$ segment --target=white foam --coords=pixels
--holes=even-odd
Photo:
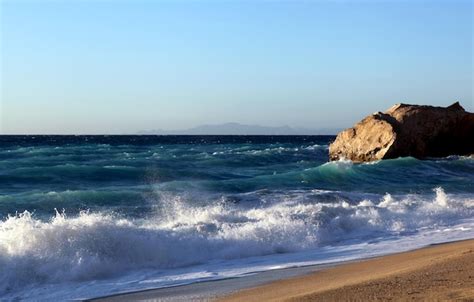
[[[334,168],[337,170],[341,170],[341,171],[349,169],[353,167],[353,163],[351,160],[343,158],[341,158],[335,161],[328,162],[320,166],[322,169],[329,168]]]
[[[446,194],[442,188],[440,187],[439,187],[434,190],[436,193],[436,197],[435,202],[438,206],[443,207],[449,207],[448,200],[448,198]]]
[[[164,196],[154,216],[144,219],[132,219],[110,214],[82,212],[78,217],[69,217],[59,212],[49,221],[42,221],[28,212],[9,217],[0,224],[0,295],[10,298],[80,298],[86,285],[88,289],[86,297],[120,291],[173,285],[200,280],[238,276],[249,272],[281,267],[338,261],[415,248],[429,243],[474,237],[474,199],[472,195],[447,195],[442,188],[436,188],[433,195],[387,195],[376,198],[364,198],[354,204],[344,200],[335,203],[309,202],[322,196],[320,191],[299,191],[271,194],[272,202],[263,202],[256,207],[228,204],[218,200],[205,206],[193,206],[181,196]]]

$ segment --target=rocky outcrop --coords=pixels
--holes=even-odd
[[[383,113],[377,112],[365,118],[354,126],[339,133],[336,139],[329,147],[330,160],[336,160],[344,158],[357,162],[361,162],[409,156],[418,158],[435,157],[442,157],[452,155],[467,155],[474,154],[474,113],[466,112],[460,104],[457,102],[448,107],[440,107],[400,104],[395,105]]]

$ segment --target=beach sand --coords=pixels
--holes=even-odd
[[[417,300],[437,301],[441,300],[474,301],[474,240],[468,240],[459,242],[437,245],[413,251],[338,266],[307,275],[274,282],[265,285],[239,291],[233,294],[220,298],[219,301],[334,301]]]
[[[413,251],[390,255],[357,262],[347,263],[329,267],[315,266],[265,272],[246,277],[199,283],[189,285],[128,293],[100,298],[94,301],[207,301],[211,300],[226,301],[330,301],[419,300],[434,301],[441,300],[474,301],[474,240],[462,241],[431,246]]]

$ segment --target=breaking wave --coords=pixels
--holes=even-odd
[[[413,249],[429,244],[474,237],[474,161],[472,157],[454,156],[421,160],[409,157],[359,164],[344,160],[328,163],[328,145],[335,137],[207,136],[0,136],[0,300],[71,300],[146,288],[168,286],[211,279],[233,277],[269,269],[350,260]]]
[[[301,190],[282,192],[252,192],[254,198],[259,200],[251,206],[230,202],[223,198],[212,201],[200,206],[189,202],[185,196],[173,195],[163,195],[153,214],[146,218],[136,219],[123,217],[118,214],[98,212],[81,212],[78,216],[70,217],[58,211],[50,220],[41,220],[28,211],[8,217],[0,223],[0,295],[13,292],[27,285],[90,280],[109,277],[143,268],[172,268],[183,267],[218,259],[234,259],[307,250],[323,246],[403,237],[425,229],[435,230],[472,217],[474,213],[474,200],[471,195],[448,194],[441,188],[436,188],[431,195],[418,195],[414,194],[396,195],[357,194],[314,190],[305,191]]]

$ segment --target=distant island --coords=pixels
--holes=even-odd
[[[336,128],[324,128],[318,129],[296,128],[288,126],[272,127],[257,125],[249,125],[231,122],[222,124],[202,125],[188,129],[176,130],[166,130],[160,129],[139,131],[137,134],[144,135],[335,135],[342,129]]]

